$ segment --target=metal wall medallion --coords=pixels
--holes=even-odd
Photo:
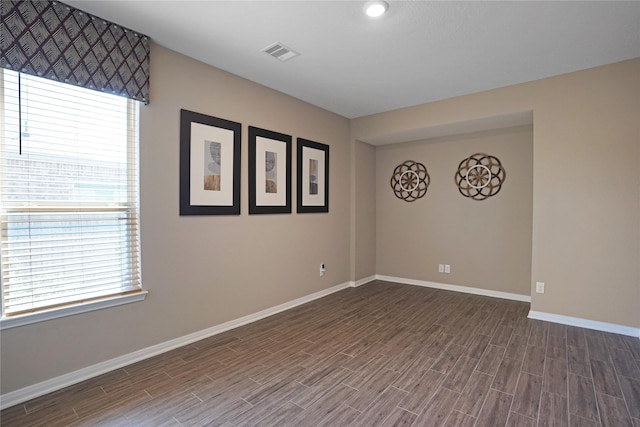
[[[430,177],[425,166],[421,163],[408,160],[397,166],[394,171],[390,181],[391,187],[398,198],[408,202],[411,202],[423,197],[426,193],[430,182]]]
[[[506,177],[506,172],[500,161],[496,157],[482,153],[477,153],[460,162],[455,177],[455,181],[461,194],[466,197],[476,200],[483,200],[495,195],[499,192]]]

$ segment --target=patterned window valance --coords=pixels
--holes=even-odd
[[[0,67],[14,70],[88,88],[124,96],[149,104],[149,38],[145,36],[56,1],[13,1],[1,0],[0,5],[2,25],[0,36],[1,57]]]

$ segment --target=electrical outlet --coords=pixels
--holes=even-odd
[[[545,290],[545,283],[543,282],[536,282],[536,292],[539,293],[544,294]]]
[[[325,268],[325,264],[323,263],[320,264],[319,274],[320,276],[324,276],[326,270]]]
[[[444,266],[444,270],[447,274],[451,273],[451,266],[449,264],[445,264]]]
[[[444,264],[439,264],[438,267],[438,272],[440,273],[444,273]]]

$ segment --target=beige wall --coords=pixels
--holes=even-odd
[[[151,105],[141,107],[141,196],[143,285],[150,292],[147,301],[2,331],[1,390],[2,394],[250,314],[349,281],[350,148],[349,120],[154,45],[151,54]],[[330,145],[330,210],[329,214],[248,215],[247,158],[247,128],[249,124],[294,136],[293,172],[295,168],[295,137],[301,137]],[[179,112],[182,108],[243,123],[241,216],[179,216]],[[321,262],[326,263],[327,275],[319,277],[318,270]],[[295,171],[293,185],[293,209],[295,213]]]
[[[376,174],[375,147],[355,140],[353,148],[354,152],[354,184],[357,189],[354,194],[354,207],[355,221],[354,225],[355,241],[355,250],[353,255],[355,274],[354,280],[366,279],[378,273],[376,266]]]
[[[532,293],[532,310],[639,328],[640,326],[640,177],[640,58],[619,63],[532,82],[351,120],[351,135],[354,140],[360,140],[488,117],[533,110],[533,217],[531,286],[538,280],[546,283],[546,294]]]
[[[466,135],[447,137],[378,147],[376,154],[376,235],[377,241],[376,258],[377,274],[409,279],[466,286],[529,296],[530,292],[532,212],[532,126],[525,126]],[[477,201],[462,196],[456,186],[454,175],[461,161],[478,151],[498,157],[506,171],[505,183],[498,194],[483,201]],[[424,164],[429,172],[430,184],[425,196],[412,202],[406,202],[397,198],[391,188],[390,179],[396,166],[407,160],[413,160]],[[438,264],[451,264],[451,274],[438,273]]]

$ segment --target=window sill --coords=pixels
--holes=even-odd
[[[148,291],[143,291],[131,294],[123,295],[110,298],[93,301],[70,306],[57,308],[39,312],[0,318],[0,330],[3,330],[54,319],[107,308],[142,301],[146,299]]]

